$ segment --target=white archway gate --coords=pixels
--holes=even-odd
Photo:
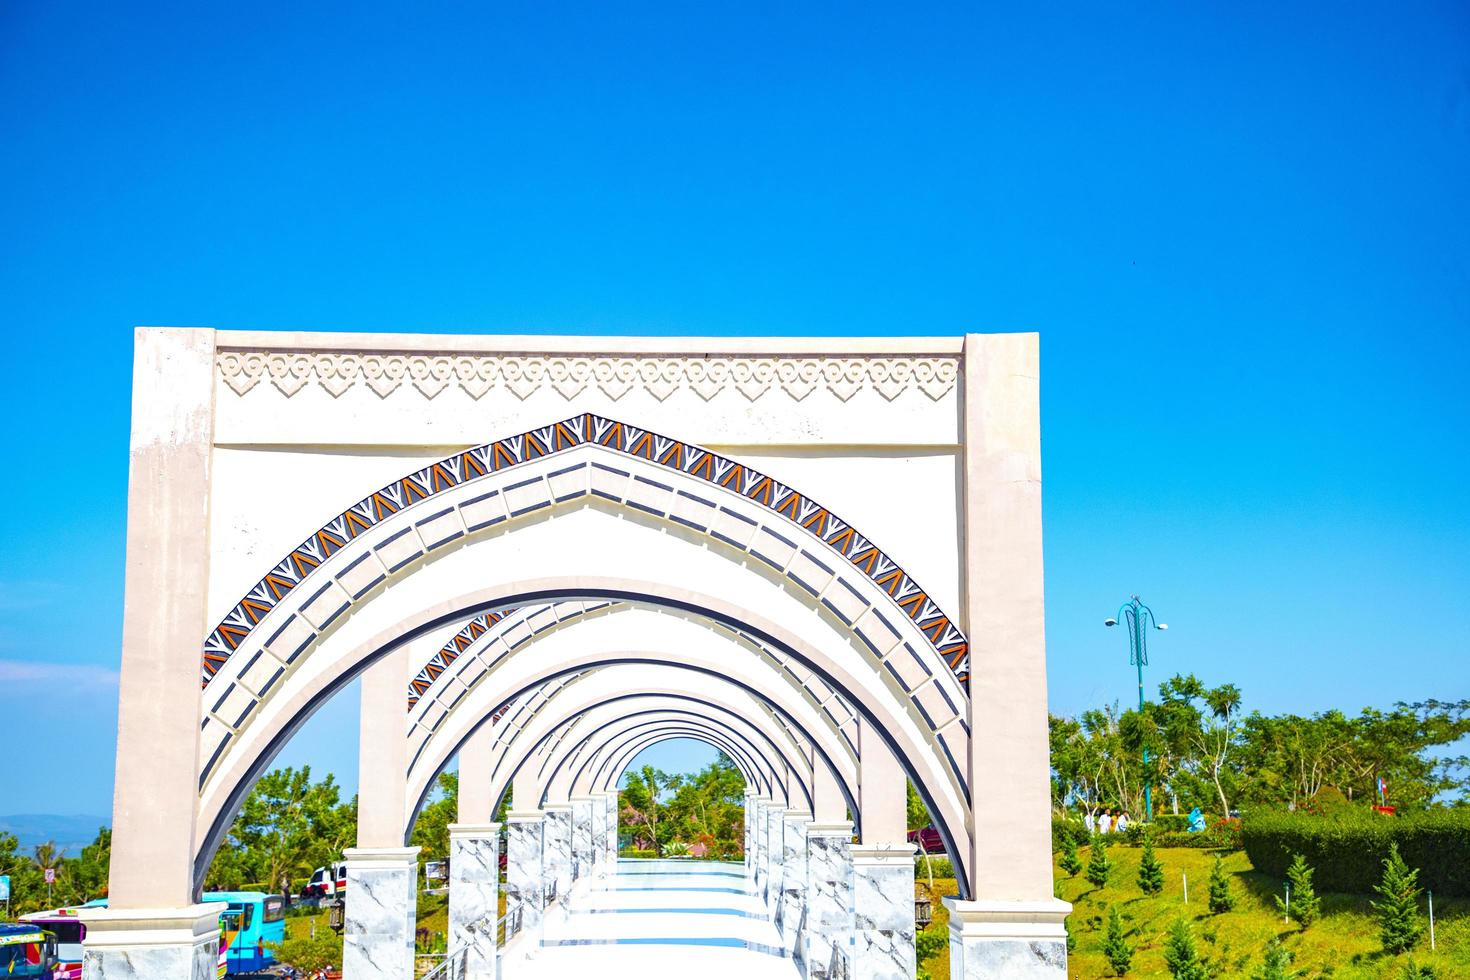
[[[515,780],[513,828],[540,822],[541,837],[608,834],[605,772],[639,744],[681,730],[727,746],[756,784],[783,798],[750,801],[747,831],[778,918],[828,842],[844,838],[848,807],[861,816],[861,836],[845,858],[865,893],[900,897],[859,911],[851,952],[854,975],[912,972],[911,848],[904,842],[904,780],[912,781],[931,809],[961,878],[951,914],[955,977],[1065,976],[1064,905],[1052,898],[1042,597],[1037,339],[1032,334],[868,340],[716,340],[288,334],[146,329],[137,334],[111,908],[89,915],[88,974],[101,977],[144,961],[156,975],[207,976],[215,910],[197,903],[203,872],[239,801],[293,732],[353,677],[363,677],[359,838],[352,871],[377,894],[412,897],[413,851],[404,847],[403,816],[453,754],[483,768],[483,790],[463,798],[456,848],[488,843],[495,781]],[[349,908],[347,971],[352,980],[403,975],[413,940],[397,913],[373,915]],[[494,862],[465,902],[493,909]],[[717,700],[697,703],[698,677],[724,686]],[[636,665],[663,672],[656,688],[641,689]],[[597,725],[564,713],[579,702]]]

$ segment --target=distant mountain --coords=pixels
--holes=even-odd
[[[23,814],[19,815],[0,816],[0,833],[10,833],[18,839],[20,847],[27,851],[39,844],[52,841],[60,848],[64,848],[68,857],[76,857],[83,847],[93,842],[97,835],[99,828],[110,824],[110,818],[87,815]]]

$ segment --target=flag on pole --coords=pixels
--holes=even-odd
[[[1382,805],[1386,805],[1386,780],[1381,776],[1377,778],[1377,787]]]

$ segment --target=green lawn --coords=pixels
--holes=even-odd
[[[1323,895],[1323,917],[1307,931],[1285,924],[1271,897],[1281,890],[1279,881],[1253,871],[1243,851],[1225,857],[1237,900],[1235,911],[1215,916],[1207,912],[1208,879],[1215,853],[1196,849],[1157,849],[1166,869],[1164,893],[1154,898],[1143,897],[1136,882],[1140,851],[1137,847],[1110,846],[1113,873],[1108,887],[1098,890],[1085,880],[1085,870],[1074,879],[1055,869],[1060,897],[1074,905],[1069,921],[1077,946],[1069,956],[1069,976],[1088,979],[1114,976],[1100,950],[1104,938],[1108,905],[1117,904],[1130,942],[1138,948],[1127,976],[1147,980],[1170,977],[1161,954],[1165,932],[1182,912],[1192,923],[1199,947],[1217,978],[1247,978],[1260,965],[1262,949],[1272,937],[1279,937],[1296,958],[1293,967],[1304,980],[1378,978],[1397,979],[1410,956],[1389,957],[1381,954],[1376,920],[1365,896]],[[1436,900],[1437,952],[1430,953],[1427,936],[1411,955],[1418,963],[1432,965],[1439,980],[1470,977],[1470,900]],[[935,980],[948,980],[948,949],[924,964]],[[954,881],[936,880],[935,896],[955,894]],[[934,928],[947,928],[947,915],[936,898]],[[1189,880],[1189,905],[1183,902],[1183,874]],[[927,886],[921,869],[918,878],[921,889]],[[1085,864],[1089,849],[1080,849]]]

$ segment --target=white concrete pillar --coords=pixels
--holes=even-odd
[[[592,797],[587,796],[575,796],[571,798],[572,829],[571,853],[572,857],[572,877],[574,881],[591,876],[593,872],[594,838],[594,810]]]
[[[822,760],[818,758],[813,770],[813,820],[823,824],[850,823],[847,802],[836,776]]]
[[[808,923],[801,952],[805,975],[811,980],[826,980],[830,977],[849,976],[850,969],[834,968],[834,957],[850,963],[852,952],[854,887],[852,853],[853,823],[845,821],[813,822],[806,826]]]
[[[512,810],[507,815],[507,848],[506,891],[507,910],[518,904],[522,907],[520,929],[525,930],[535,928],[540,922],[548,888],[543,866],[545,816],[540,810]]]
[[[573,816],[571,803],[561,802],[547,802],[544,807],[545,823],[543,862],[543,872],[548,888],[547,906],[554,900],[564,902],[571,889],[573,881],[572,853],[573,831]]]
[[[212,708],[230,688],[223,680],[200,693],[200,643],[214,625],[207,620],[215,333],[207,329],[139,329],[135,336],[122,640],[109,909],[87,910],[86,967],[88,977],[165,976],[203,980],[212,977],[218,939],[217,903],[194,903],[193,860],[201,832],[197,824],[201,699]]]
[[[1060,980],[1067,975],[1064,920],[1071,907],[1054,897],[1050,843],[1050,804],[1042,553],[1038,338],[1033,334],[966,336],[962,376],[964,461],[963,615],[974,667],[969,684],[970,751],[968,773],[973,818],[968,867],[971,901],[944,900],[950,910],[952,979]],[[1004,656],[974,659],[982,651],[1004,651]]]
[[[590,862],[594,872],[601,869],[605,859],[607,814],[604,797],[599,793],[590,793],[589,800],[591,819]]]
[[[392,980],[413,974],[418,847],[404,847],[404,818],[407,788],[404,774],[407,770],[406,691],[412,666],[406,643],[369,666],[362,676],[359,744],[358,847],[346,851],[348,894],[345,909],[343,980]]]
[[[807,886],[807,847],[806,828],[811,822],[812,815],[802,810],[788,809],[783,812],[783,874],[780,898],[781,908],[778,922],[787,945],[793,952],[801,948],[804,939]]]
[[[499,886],[499,823],[475,824],[455,824],[450,826],[449,950],[468,947],[463,974],[464,980],[495,980]]]
[[[859,729],[861,845],[852,849],[854,880],[854,936],[852,980],[911,980],[916,974],[916,935],[914,915],[914,846],[906,842],[907,779],[892,751],[865,723]]]
[[[755,894],[764,901],[769,869],[767,857],[768,820],[766,814],[769,797],[757,796],[749,799],[750,807],[751,831],[754,846],[753,851],[752,865],[754,876]]]

